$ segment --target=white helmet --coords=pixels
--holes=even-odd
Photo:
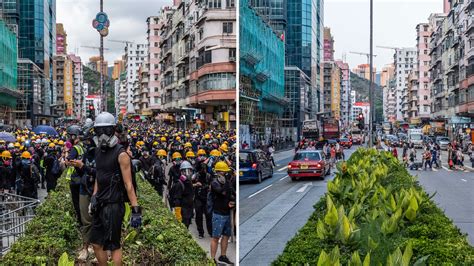
[[[116,125],[115,118],[113,115],[107,112],[102,112],[97,116],[95,120],[94,127],[101,127],[110,126],[114,126]]]
[[[35,140],[35,144],[41,144],[41,140],[40,139],[36,139],[38,140]]]
[[[42,144],[47,144],[48,143],[47,139],[43,138],[41,141]]]
[[[13,143],[9,143],[7,147],[9,148],[7,149],[13,149],[14,148],[14,144]]]

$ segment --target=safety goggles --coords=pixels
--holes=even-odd
[[[114,127],[96,127],[98,128],[94,128],[95,134],[96,136],[100,136],[104,134],[108,136],[112,136],[115,132],[115,131]]]

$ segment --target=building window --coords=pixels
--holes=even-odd
[[[208,8],[211,9],[220,9],[221,7],[221,0],[207,0],[208,2]]]
[[[154,97],[154,103],[157,104],[159,103],[159,98],[158,97]]]
[[[158,87],[154,87],[154,92],[157,93],[158,91]]]
[[[157,59],[159,58],[159,54],[158,53],[154,53],[154,58]]]
[[[426,95],[424,95],[424,99],[425,101],[428,100],[428,96]]]
[[[158,47],[158,42],[154,42],[154,47]],[[142,55],[144,53],[142,50]]]
[[[425,55],[428,54],[427,50],[424,50],[424,53]]]
[[[214,73],[202,76],[198,81],[198,91],[217,90],[222,90],[235,89],[236,87],[235,73]]]
[[[154,79],[156,82],[159,78],[159,75],[158,74],[154,74]]]
[[[154,36],[158,36],[159,35],[159,31],[158,30],[154,30]]]
[[[225,33],[229,34],[233,32],[233,22],[223,22],[223,33]]]
[[[235,6],[235,0],[226,0],[226,8],[234,8]]]
[[[229,48],[229,58],[231,61],[232,57],[235,62],[236,54],[236,48]]]

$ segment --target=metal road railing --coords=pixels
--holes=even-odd
[[[0,195],[0,258],[9,250],[11,246],[24,232],[26,228],[26,225],[35,215],[34,209],[39,205],[40,201],[36,199],[25,197],[19,195],[1,192]]]

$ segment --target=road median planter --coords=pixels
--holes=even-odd
[[[314,205],[315,211],[306,224],[286,246],[284,251],[272,264],[277,265],[300,264],[321,265],[400,265],[441,265],[447,263],[453,265],[474,265],[474,248],[468,244],[467,239],[433,202],[416,181],[390,153],[377,151],[373,149],[358,149],[348,161],[337,165],[337,172],[333,181],[328,182],[327,188],[328,192]]]
[[[126,226],[123,231],[123,260],[126,265],[176,265],[203,265],[208,263],[205,251],[196,243],[184,225],[178,222],[162,202],[162,198],[158,195],[149,183],[137,177],[139,202],[143,210],[143,225],[138,231],[132,228],[125,222]],[[50,193],[44,203],[39,206],[35,217],[27,226],[24,236],[14,243],[10,250],[0,261],[0,265],[57,265],[60,258],[65,252],[72,261],[77,255],[77,251],[82,243],[75,216],[68,184],[64,177],[60,177],[56,191]],[[128,210],[126,216],[130,215]]]

